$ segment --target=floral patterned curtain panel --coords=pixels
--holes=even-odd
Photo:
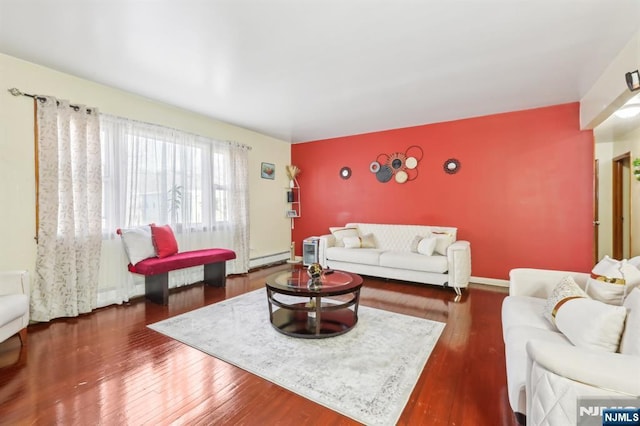
[[[71,317],[92,311],[96,306],[102,232],[102,185],[100,131],[97,109],[71,106],[68,101],[58,100],[52,97],[38,97],[37,103],[38,195],[38,240],[35,278],[31,296],[31,318],[36,321],[47,321],[60,317]]]

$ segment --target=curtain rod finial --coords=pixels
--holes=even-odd
[[[18,89],[14,87],[7,90],[14,96],[20,96],[24,94]]]

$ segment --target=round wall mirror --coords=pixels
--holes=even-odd
[[[351,169],[348,167],[342,167],[340,171],[340,177],[343,179],[349,179],[351,175]]]
[[[454,174],[458,172],[460,168],[460,163],[457,159],[453,158],[446,160],[443,166],[444,171],[449,174]]]

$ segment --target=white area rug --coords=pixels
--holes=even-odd
[[[276,331],[269,322],[266,291],[261,289],[149,325],[152,329],[259,376],[313,401],[368,425],[395,425],[443,329],[445,324],[428,320],[360,306],[358,323],[351,331],[339,336],[322,339],[305,339],[288,337]]]

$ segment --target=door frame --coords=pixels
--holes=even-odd
[[[594,158],[593,190],[593,195],[594,199],[593,206],[593,231],[594,233],[593,238],[594,242],[593,251],[593,265],[597,264],[599,260],[599,231],[600,233],[599,209],[599,160]]]
[[[631,155],[629,151],[625,153],[612,158],[612,257],[619,260],[624,258],[624,227],[629,226],[629,249],[631,249],[631,212],[630,193],[625,194],[624,187],[624,166],[630,167],[630,161]],[[624,199],[626,195],[628,202],[628,211],[624,212]],[[628,182],[628,190],[630,190],[631,182]],[[626,216],[628,225],[625,223]]]

